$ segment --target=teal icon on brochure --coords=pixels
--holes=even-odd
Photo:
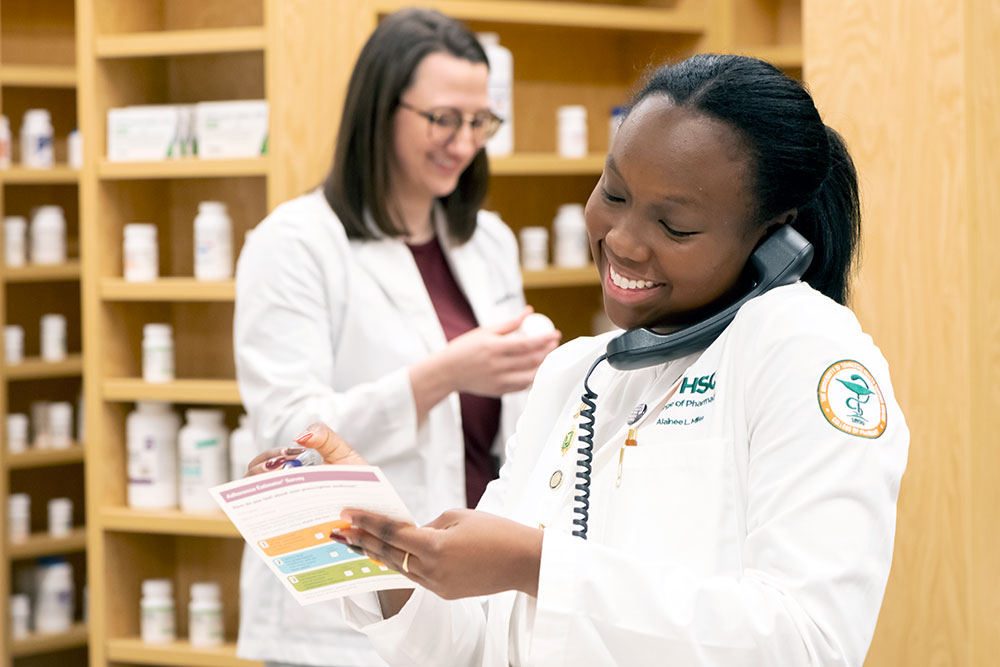
[[[273,558],[272,561],[282,573],[288,574],[355,559],[362,557],[352,552],[345,546],[331,540],[328,544],[295,553],[285,554],[278,558]]]

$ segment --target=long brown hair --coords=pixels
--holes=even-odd
[[[411,85],[414,72],[421,61],[429,54],[441,52],[476,63],[488,63],[484,50],[473,35],[463,24],[434,10],[411,8],[398,11],[383,20],[369,38],[358,57],[348,87],[332,168],[323,184],[324,195],[344,226],[349,238],[371,239],[382,233],[391,237],[404,236],[407,231],[394,221],[390,207],[390,171],[393,149],[393,117],[404,91]],[[488,164],[484,149],[480,151],[461,175],[454,191],[441,199],[450,235],[458,243],[468,240],[475,230],[476,217],[488,190]],[[365,223],[365,212],[370,213],[378,232]]]

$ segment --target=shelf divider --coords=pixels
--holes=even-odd
[[[141,400],[151,400],[178,403],[241,405],[241,401],[236,380],[204,379],[180,379],[165,383],[148,383],[139,378],[108,378],[103,383],[104,400],[129,402]]]
[[[138,533],[215,537],[240,537],[239,533],[226,516],[221,512],[202,515],[187,513],[177,510],[155,510],[135,509],[127,507],[106,507],[101,510],[101,528],[106,531],[114,531]]]
[[[150,302],[154,301],[199,302],[232,302],[235,297],[235,280],[211,281],[202,281],[189,277],[164,277],[150,282],[128,282],[121,278],[104,278],[101,282],[101,298],[106,301],[135,301]]]
[[[5,462],[7,469],[31,469],[83,462],[85,458],[85,448],[82,444],[74,443],[71,447],[59,449],[51,448],[32,448],[22,453],[8,453]]]
[[[174,179],[256,176],[265,176],[268,172],[269,160],[265,157],[238,159],[212,159],[190,158],[171,160],[143,162],[114,162],[104,159],[98,165],[98,176],[105,180],[129,180]]]
[[[524,153],[503,157],[489,158],[491,176],[561,175],[590,175],[599,176],[603,170],[606,158],[606,154],[591,154],[582,158],[565,158],[557,154],[539,153]]]
[[[33,265],[29,264],[21,267],[4,267],[3,272],[3,278],[9,283],[49,282],[79,280],[81,273],[80,260],[74,259],[61,264],[49,265]]]
[[[19,364],[6,364],[1,371],[9,380],[24,380],[63,377],[71,377],[81,375],[83,367],[82,356],[78,354],[68,355],[65,360],[56,362],[46,361],[36,357],[27,357]]]
[[[54,634],[33,634],[26,638],[12,640],[10,655],[15,658],[54,652],[71,648],[87,646],[88,640],[88,633],[86,625],[82,623],[76,623],[67,632]]]
[[[9,184],[77,184],[79,180],[79,170],[72,168],[67,165],[57,165],[51,168],[27,168],[15,165],[5,169],[0,169],[0,183]]]
[[[108,644],[108,658],[113,661],[127,663],[164,666],[181,665],[188,667],[262,667],[263,663],[241,659],[236,656],[236,643],[227,643],[217,647],[193,647],[188,641],[180,640],[166,644],[150,644],[143,642],[139,637],[109,639]]]
[[[57,66],[14,64],[0,65],[0,84],[7,87],[75,88],[77,84],[77,73],[75,65]]]
[[[8,560],[23,560],[43,556],[77,552],[85,550],[86,542],[86,529],[82,527],[76,527],[66,537],[53,537],[45,533],[32,534],[26,542],[9,542]]]
[[[584,267],[564,268],[552,268],[535,271],[522,270],[522,278],[524,289],[530,289],[579,286],[600,285],[600,276],[595,265],[592,264]]]
[[[266,34],[263,27],[231,28],[155,31],[126,33],[98,36],[95,41],[95,54],[97,58],[163,57],[167,56],[256,51],[264,51],[266,44]]]

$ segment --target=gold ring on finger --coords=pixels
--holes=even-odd
[[[408,561],[410,556],[410,552],[405,552],[405,554],[402,563],[402,571],[405,573],[409,573]]]

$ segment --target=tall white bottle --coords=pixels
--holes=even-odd
[[[239,427],[232,432],[230,439],[230,480],[240,479],[245,475],[249,462],[258,454],[251,429],[248,423],[248,415],[239,415]]]
[[[511,154],[514,148],[513,135],[514,120],[513,115],[513,58],[510,50],[500,45],[498,33],[478,33],[477,37],[485,52],[489,61],[488,93],[490,109],[504,120],[496,134],[486,144],[487,153],[491,156],[506,156]]]
[[[209,409],[192,409],[186,411],[186,422],[179,435],[180,482],[180,507],[185,512],[217,512],[217,507],[208,489],[229,481],[228,432],[224,423],[224,414],[221,410]]]
[[[178,433],[180,428],[180,418],[166,403],[139,401],[136,410],[130,413],[126,419],[126,430],[128,457],[128,503],[130,507],[152,509],[172,509],[178,507],[176,470]]]

